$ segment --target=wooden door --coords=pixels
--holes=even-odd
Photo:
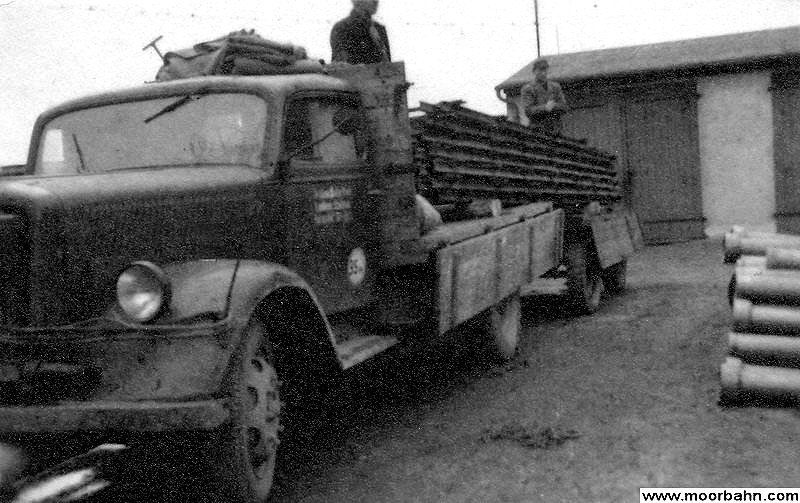
[[[776,221],[778,233],[800,233],[800,73],[779,73],[774,75],[772,84],[773,100],[774,144],[775,168]]]
[[[704,220],[702,210],[702,191],[700,175],[697,117],[697,98],[693,83],[685,86],[660,86],[656,89],[638,90],[630,93],[624,108],[627,168],[630,177],[632,205],[639,218],[645,241],[649,243],[667,243],[704,237]]]
[[[563,117],[563,132],[565,136],[586,141],[587,146],[597,148],[616,156],[616,167],[619,179],[622,184],[624,201],[628,206],[632,206],[631,187],[627,184],[628,180],[623,119],[618,98],[613,95],[607,95],[600,100],[583,97],[570,97],[571,110]],[[594,93],[593,97],[597,98],[600,93]]]

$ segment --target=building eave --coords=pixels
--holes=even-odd
[[[550,66],[550,77],[563,83],[569,83],[600,79],[638,79],[643,75],[678,73],[687,74],[704,74],[758,68],[766,69],[775,66],[782,66],[800,61],[800,26],[785,28],[661,43],[547,56]],[[532,79],[532,61],[495,88],[507,91],[513,91]]]

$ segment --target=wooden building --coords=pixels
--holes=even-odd
[[[672,242],[722,234],[734,223],[761,230],[800,233],[800,26],[787,28],[655,44],[548,56],[550,78],[561,82],[571,109],[564,117],[564,135],[586,139],[592,145],[616,153],[628,201],[637,212],[647,242]],[[497,87],[510,99],[508,107],[511,120],[528,122],[519,109],[519,88],[532,78],[532,61]]]

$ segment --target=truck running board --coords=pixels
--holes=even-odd
[[[530,296],[547,295],[561,295],[567,292],[568,288],[566,278],[557,278],[551,279],[539,278],[521,287],[520,295],[524,297]]]
[[[398,343],[396,338],[388,336],[369,335],[352,338],[336,345],[337,356],[343,369],[348,369],[382,352]]]

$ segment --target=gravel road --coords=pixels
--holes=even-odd
[[[457,331],[455,342],[426,353],[398,352],[361,366],[318,415],[316,433],[291,441],[278,472],[270,503],[301,502],[349,503],[454,502],[638,502],[638,487],[800,487],[800,451],[796,447],[800,426],[797,409],[764,404],[726,408],[718,404],[718,369],[726,354],[725,337],[731,323],[725,293],[731,269],[721,263],[721,243],[712,240],[647,248],[630,262],[627,292],[605,300],[598,314],[573,318],[561,312],[559,299],[528,300],[524,308],[524,335],[520,354],[511,365],[497,366],[474,346],[475,327]],[[145,480],[150,489],[159,485],[169,489],[168,502],[180,497],[175,475],[164,474]]]
[[[272,502],[338,502],[637,502],[639,487],[766,487],[799,486],[800,454],[795,443],[800,435],[800,419],[796,409],[764,406],[729,408],[718,405],[718,369],[726,353],[725,336],[731,325],[725,292],[731,269],[721,263],[722,249],[719,241],[698,241],[647,248],[630,262],[627,293],[606,300],[596,315],[573,318],[561,313],[558,300],[527,302],[524,314],[525,337],[519,359],[508,368],[491,366],[479,353],[454,349],[440,351],[426,361],[400,354],[360,373],[350,392],[334,400],[327,424],[281,471]]]

